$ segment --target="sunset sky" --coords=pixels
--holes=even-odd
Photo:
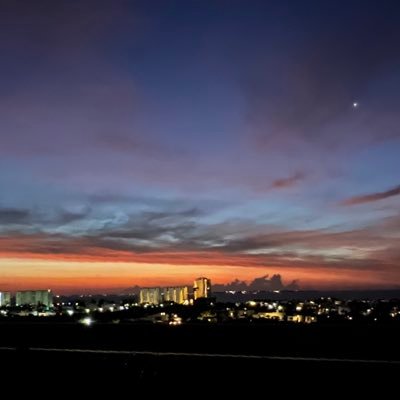
[[[155,0],[131,1],[17,0],[0,2],[0,290],[51,288],[60,293],[92,292],[148,285],[188,284],[198,276],[206,276],[216,283],[228,283],[236,278],[248,281],[267,274],[281,274],[285,283],[297,278],[301,288],[400,288],[400,1],[339,0],[335,1]]]

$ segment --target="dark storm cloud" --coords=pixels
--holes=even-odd
[[[356,196],[347,199],[341,202],[342,205],[349,206],[356,205],[373,202],[385,199],[391,197],[400,195],[400,185],[386,191],[373,193],[364,195]]]

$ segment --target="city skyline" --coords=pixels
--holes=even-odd
[[[315,0],[251,1],[113,1],[79,2],[43,0],[39,3],[23,0],[0,5],[5,21],[1,26],[0,45],[2,51],[0,100],[0,292],[49,287],[58,293],[111,291],[132,286],[177,286],[191,282],[194,276],[205,276],[221,286],[236,282],[251,285],[254,280],[279,274],[287,286],[294,280],[303,289],[388,289],[400,287],[400,113],[399,2],[389,0],[320,2]]]

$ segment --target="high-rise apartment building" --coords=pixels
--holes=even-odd
[[[184,304],[185,302],[189,300],[189,289],[186,285],[181,287],[173,287],[163,288],[163,301],[169,301],[174,302],[178,304]]]
[[[11,305],[11,292],[0,292],[0,307],[9,306]]]
[[[189,300],[189,289],[186,285],[181,287],[171,287],[161,288],[157,287],[151,288],[142,288],[140,291],[140,303],[159,304],[165,302],[174,302],[178,304],[183,304]]]
[[[194,298],[195,300],[199,298],[206,298],[210,296],[211,292],[211,280],[207,278],[203,277],[202,277],[195,279],[193,288],[194,294]]]
[[[163,303],[162,302],[162,295],[161,288],[157,287],[153,287],[155,288],[142,288],[140,291],[140,303],[157,304]]]
[[[53,295],[51,290],[29,290],[25,291],[20,291],[16,292],[16,306],[30,305],[34,306],[43,305],[47,307],[52,307],[53,303]]]

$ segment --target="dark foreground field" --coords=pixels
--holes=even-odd
[[[342,326],[328,325],[185,325],[174,327],[161,325],[113,324],[99,324],[87,327],[76,324],[60,323],[33,323],[17,322],[0,324],[0,354],[3,377],[21,369],[26,376],[38,379],[51,376],[74,381],[93,373],[105,382],[127,382],[137,385],[163,384],[167,385],[196,384],[203,381],[210,385],[247,386],[249,391],[261,386],[286,388],[307,387],[323,382],[332,388],[364,387],[374,386],[387,391],[395,382],[400,371],[399,326],[351,325]],[[104,352],[86,352],[86,350],[102,350]],[[65,349],[84,350],[84,352],[69,351]]]
[[[129,350],[164,352],[209,353],[286,356],[367,359],[400,360],[400,325],[359,325],[355,324],[337,325],[329,325],[317,324],[309,325],[277,323],[273,324],[186,324],[179,326],[173,326],[153,324],[94,324],[88,327],[75,323],[62,323],[42,321],[35,321],[0,322],[0,346],[6,346],[22,348],[36,347]]]

